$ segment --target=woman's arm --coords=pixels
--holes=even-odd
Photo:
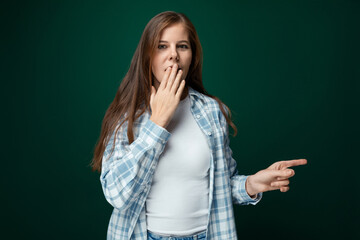
[[[165,129],[148,119],[143,127],[142,127],[138,137],[129,145],[127,140],[121,132],[117,134],[114,151],[108,160],[114,137],[114,132],[108,143],[103,156],[102,169],[100,179],[106,200],[114,207],[123,211],[130,207],[140,199],[141,194],[146,194],[148,189],[151,185],[153,174],[157,164],[159,156],[163,151],[166,144],[171,134]],[[124,128],[119,131],[125,131]],[[126,124],[125,122],[122,127]]]
[[[258,193],[252,196],[248,194],[247,187],[247,179],[251,176],[243,175],[239,175],[238,172],[237,167],[237,163],[233,157],[232,156],[232,151],[230,147],[229,146],[229,138],[226,134],[226,138],[224,146],[225,146],[225,153],[228,164],[229,172],[230,173],[233,202],[240,205],[247,205],[251,204],[254,205],[258,203],[262,198],[263,193],[261,192]]]
[[[150,101],[151,113],[151,118],[146,120],[145,126],[141,129],[138,137],[134,142],[129,145],[126,140],[124,135],[120,134],[116,141],[114,153],[107,162],[106,160],[110,153],[113,140],[113,136],[110,140],[103,156],[102,173],[100,178],[104,194],[108,202],[117,209],[125,210],[131,206],[137,207],[136,203],[143,199],[144,202],[147,192],[151,185],[153,175],[160,155],[163,151],[168,139],[172,135],[165,128],[170,121],[179,103],[185,85],[185,81],[180,82],[182,71],[177,72],[177,67],[175,63],[175,67],[167,69],[160,84],[156,90],[154,86],[152,86]],[[123,132],[127,131],[124,128]]]
[[[298,166],[307,164],[307,159],[298,159],[283,161],[279,161],[274,163],[267,168],[259,171],[255,174],[249,176],[237,175],[236,162],[232,157],[232,152],[229,146],[228,128],[227,123],[224,116],[220,113],[221,117],[222,126],[225,133],[225,154],[228,161],[229,169],[231,176],[231,182],[233,198],[236,203],[241,204],[245,201],[245,204],[256,204],[262,197],[263,192],[275,190],[279,190],[282,192],[287,192],[289,189],[289,182],[288,178],[292,177],[295,173],[293,169],[289,169],[289,167]],[[249,195],[257,197],[253,200]]]
[[[245,175],[239,175],[237,168],[237,162],[233,159],[232,155],[232,151],[229,145],[230,143],[229,136],[229,132],[228,125],[224,116],[220,110],[220,122],[224,132],[225,133],[224,140],[225,155],[228,165],[230,176],[231,183],[232,199],[235,204],[243,205],[247,205],[251,204],[254,205],[258,203],[262,198],[262,192],[256,194],[252,196],[249,195],[246,188],[247,186],[247,180],[249,176]],[[226,112],[226,108],[224,107],[224,108]]]

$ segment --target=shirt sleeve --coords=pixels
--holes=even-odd
[[[231,181],[231,185],[232,199],[235,204],[244,205],[255,205],[262,199],[263,193],[261,192],[257,194],[253,199],[248,194],[246,190],[245,184],[248,177],[247,175],[239,175],[237,168],[237,163],[232,156],[232,151],[230,147],[229,132],[228,125],[224,116],[220,109],[220,122],[222,126],[224,133],[224,141],[225,155],[228,165]],[[224,107],[224,108],[226,112],[226,108]]]
[[[126,122],[122,125],[120,130],[116,135],[115,147],[113,153],[110,155],[114,137],[114,132],[107,145],[103,155],[100,179],[104,195],[107,201],[114,207],[122,211],[127,209],[133,205],[141,196],[141,194],[145,194],[150,187],[153,175],[160,155],[163,151],[166,144],[171,134],[165,129],[148,119],[142,127],[138,137],[129,145],[126,135],[121,133],[126,130]]]

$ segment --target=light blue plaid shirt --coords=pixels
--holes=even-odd
[[[103,156],[102,169],[100,180],[106,200],[114,207],[108,227],[107,239],[115,240],[136,239],[147,240],[147,232],[145,202],[151,187],[152,180],[159,158],[168,140],[171,136],[170,132],[149,120],[151,113],[146,110],[134,123],[134,142],[129,145],[127,135],[127,123],[123,124],[116,137],[115,150],[108,160],[114,137],[114,132],[110,139]],[[189,91],[191,107],[191,113],[205,135],[211,151],[209,178],[209,211],[207,233],[207,240],[228,240],[237,239],[233,208],[233,203],[243,205],[256,204],[262,199],[262,193],[257,194],[255,199],[250,198],[245,189],[245,183],[247,176],[238,174],[236,161],[232,157],[232,151],[229,146],[229,132],[226,120],[222,113],[216,100],[204,95],[189,87]]]

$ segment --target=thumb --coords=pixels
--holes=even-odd
[[[156,93],[156,90],[154,86],[151,86],[151,92],[150,101],[150,105],[152,105],[153,99]]]

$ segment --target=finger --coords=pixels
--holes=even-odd
[[[267,191],[279,190],[280,188],[281,187],[276,187],[268,186],[266,190]]]
[[[281,187],[280,190],[282,192],[287,192],[289,190],[289,186],[285,186],[287,187]]]
[[[182,94],[183,90],[185,86],[185,82],[186,84],[185,80],[182,80],[178,89],[175,95],[176,95],[176,97],[180,98]]]
[[[162,89],[165,89],[167,84],[168,79],[171,72],[171,69],[173,68],[169,67],[166,69],[166,70],[162,80],[159,87]]]
[[[177,76],[176,74],[176,78],[171,88],[171,92],[176,93],[177,88],[178,90],[180,80],[183,72],[182,70],[179,70]]]
[[[292,169],[284,169],[282,170],[276,170],[274,171],[276,175],[276,177],[275,175],[276,179],[280,178],[282,179],[286,179],[295,175],[295,171]]]
[[[167,84],[166,88],[171,89],[173,83],[176,75],[177,74],[178,66],[177,64],[174,64],[171,71]]]
[[[279,181],[273,182],[269,185],[272,187],[281,187],[279,188],[283,187],[287,187],[285,186],[289,185],[290,181],[288,180],[282,180],[284,181]]]
[[[296,166],[303,165],[307,164],[307,160],[305,159],[298,159],[294,160],[282,161],[281,166],[282,169],[285,168]]]

